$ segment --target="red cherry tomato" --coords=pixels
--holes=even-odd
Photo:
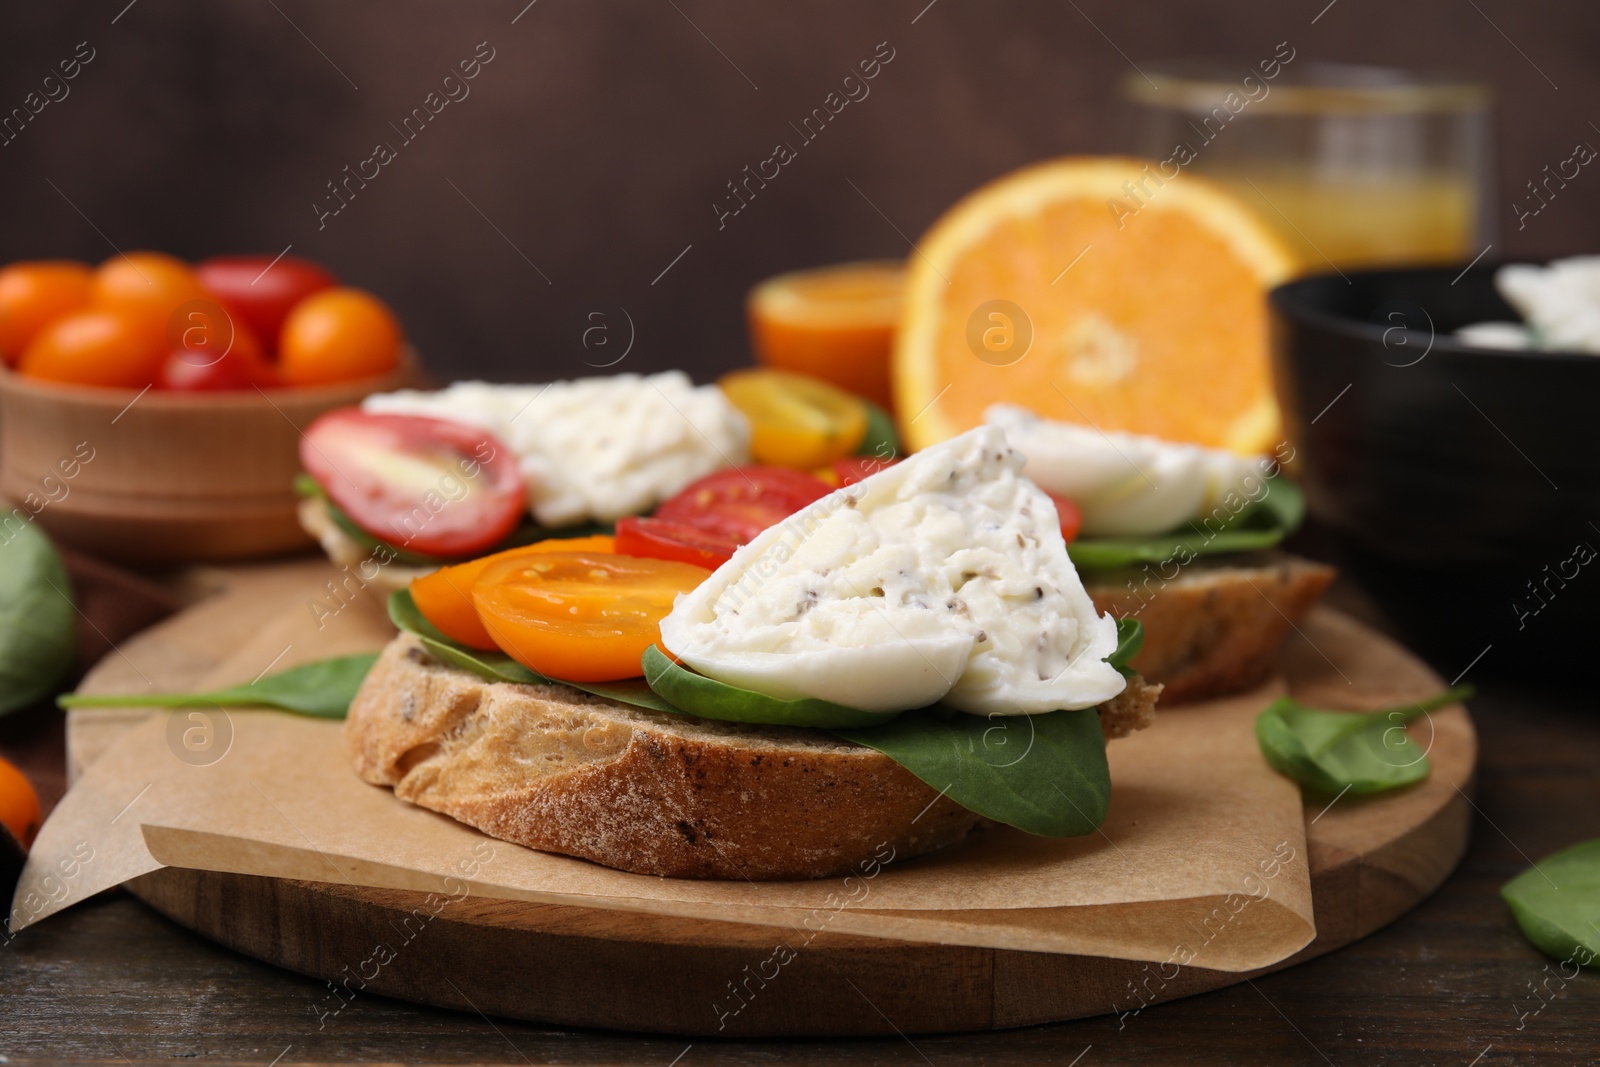
[[[259,342],[249,330],[241,326],[232,330],[228,338],[208,336],[203,344],[186,344],[176,348],[168,357],[156,382],[158,388],[174,390],[199,391],[234,390],[273,387],[279,383],[275,368],[262,353]],[[192,334],[187,340],[195,341]]]
[[[518,525],[526,508],[526,487],[513,455],[493,434],[467,425],[433,418],[371,413],[348,407],[323,415],[307,429],[300,443],[300,462],[332,500],[360,529],[388,543],[416,553],[446,558],[467,556],[496,546]]]
[[[1082,523],[1082,515],[1081,510],[1074,502],[1052,493],[1046,493],[1055,505],[1058,512],[1060,527],[1064,540],[1069,544],[1074,541],[1080,530]]]
[[[629,516],[618,520],[615,531],[615,553],[622,555],[688,563],[714,570],[730,558],[739,543],[727,535],[680,523],[653,518]]]
[[[284,321],[292,308],[307,296],[337,284],[336,279],[318,264],[298,257],[284,256],[279,258],[263,255],[214,256],[197,264],[196,272],[202,285],[239,321],[266,344],[275,346]]]
[[[853,485],[876,473],[887,468],[897,462],[898,458],[882,458],[867,456],[853,456],[840,459],[834,462],[832,469],[840,487]]]
[[[742,467],[722,470],[698,480],[664,503],[656,510],[654,518],[719,534],[740,544],[746,543],[764,530],[830,492],[832,488],[814,475],[790,469],[771,467]]]

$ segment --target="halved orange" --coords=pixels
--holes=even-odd
[[[776,276],[755,287],[748,296],[748,313],[752,342],[758,361],[766,366],[817,377],[887,408],[892,402],[889,365],[895,330],[901,314],[904,265],[896,261],[869,261],[830,266]]]
[[[1189,174],[1163,180],[1154,163],[1113,157],[1069,157],[1016,171],[967,196],[932,225],[909,260],[905,304],[894,354],[894,385],[902,433],[911,448],[925,447],[982,423],[984,410],[998,402],[1021,404],[1047,417],[1247,452],[1271,448],[1280,429],[1269,373],[1266,289],[1292,275],[1296,261],[1272,229],[1229,193]]]

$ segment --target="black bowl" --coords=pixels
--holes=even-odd
[[[1591,607],[1600,588],[1600,564],[1591,565],[1600,546],[1600,355],[1489,350],[1460,343],[1451,333],[1469,322],[1517,319],[1493,288],[1494,268],[1389,270],[1307,277],[1271,292],[1274,371],[1288,439],[1297,452],[1311,515],[1334,533],[1346,566],[1415,643],[1445,660],[1485,652],[1486,665],[1519,668],[1539,657],[1538,646],[1589,648],[1600,634],[1600,616]]]

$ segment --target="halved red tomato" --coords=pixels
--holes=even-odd
[[[853,485],[899,462],[897,458],[881,458],[870,456],[854,456],[835,460],[832,469],[839,487]]]
[[[719,534],[740,544],[747,543],[761,532],[830,492],[832,487],[813,475],[792,469],[769,467],[740,467],[718,471],[695,482],[656,509],[654,518]]]
[[[416,553],[447,558],[465,556],[497,545],[517,526],[526,508],[526,487],[512,452],[486,430],[445,420],[414,416],[369,413],[350,407],[323,415],[306,430],[300,442],[300,462],[333,502],[362,530],[388,543]]]
[[[1058,510],[1060,528],[1065,542],[1072,543],[1078,534],[1082,524],[1082,515],[1081,510],[1076,503],[1058,495],[1046,492]]]
[[[622,555],[682,562],[713,569],[730,559],[739,542],[725,534],[680,523],[655,518],[630,516],[617,520],[615,534],[616,552]]]
[[[692,590],[711,573],[704,568],[677,562],[580,551],[506,557],[488,566],[473,584],[473,599],[484,626],[503,651],[522,664],[549,677],[576,682],[610,681],[640,676],[644,651],[660,640],[659,625],[679,594]]]

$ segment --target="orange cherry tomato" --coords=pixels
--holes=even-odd
[[[154,330],[164,336],[171,316],[180,306],[190,302],[210,299],[194,270],[179,258],[156,252],[135,252],[110,257],[94,273],[92,295],[94,305],[99,308],[121,310],[140,317]]]
[[[474,584],[487,567],[502,560],[549,552],[596,552],[609,554],[614,551],[615,539],[607,534],[566,539],[553,538],[489,555],[467,562],[441,568],[411,581],[409,589],[418,608],[430,623],[454,641],[480,650],[491,651],[499,647],[485,628],[477,613],[472,596]]]
[[[314,293],[296,305],[285,320],[279,340],[279,362],[282,379],[289,385],[310,385],[374,377],[388,372],[398,364],[403,336],[394,314],[383,302],[366,292],[351,288],[333,288]]]
[[[474,601],[481,620],[500,648],[520,663],[551,678],[582,682],[618,680],[640,676],[643,652],[660,641],[659,622],[671,609],[676,596],[696,588],[712,572],[692,564],[590,552],[553,552],[502,560],[486,568],[474,586]]]
[[[18,365],[18,373],[29,377],[77,384],[141,389],[154,383],[168,354],[164,336],[149,329],[148,321],[135,311],[101,308],[91,308],[56,319],[37,334],[25,350]]]
[[[0,824],[5,826],[24,848],[30,847],[40,827],[40,803],[34,788],[24,775],[11,763],[0,758]]]
[[[1058,511],[1060,527],[1065,542],[1069,544],[1073,542],[1081,529],[1082,521],[1082,513],[1078,505],[1072,501],[1052,493],[1047,493]]]
[[[7,364],[14,365],[29,342],[42,328],[55,319],[86,306],[90,302],[92,273],[86,265],[72,261],[58,260],[13,263],[0,271],[0,355]]]

